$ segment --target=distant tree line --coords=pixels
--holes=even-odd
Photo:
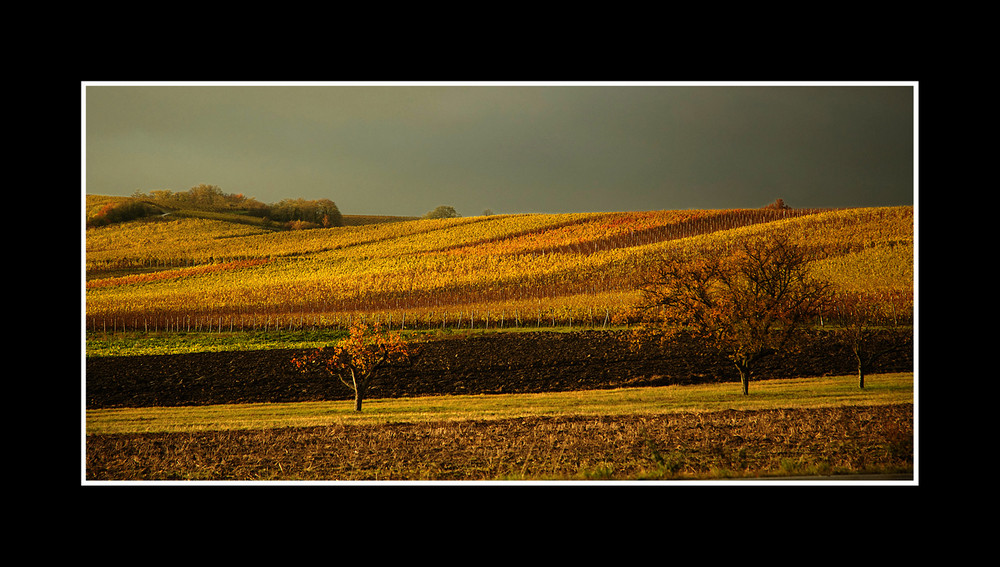
[[[165,210],[190,210],[239,214],[262,219],[294,229],[344,226],[344,219],[336,204],[330,199],[307,200],[302,198],[284,199],[274,204],[266,204],[238,193],[225,193],[218,185],[200,184],[185,191],[153,190],[147,193],[137,190],[130,196],[134,199],[133,203],[110,205],[96,219],[87,223],[94,225],[131,220],[152,214],[162,214]],[[423,215],[423,219],[440,219],[461,217],[453,207],[442,205]],[[486,210],[483,214],[489,216],[493,211]]]
[[[286,224],[290,228],[335,227],[344,226],[342,214],[335,203],[328,199],[308,200],[300,198],[294,199],[285,199],[274,204],[265,204],[241,194],[231,194],[223,191],[216,185],[200,184],[184,192],[175,192],[168,190],[154,190],[147,193],[136,191],[131,197],[170,209],[189,209],[209,211],[229,211],[269,220],[273,222]]]
[[[244,211],[251,213],[267,209],[266,205],[252,198],[248,198],[241,194],[230,194],[223,191],[216,185],[200,184],[183,192],[174,192],[170,190],[155,190],[145,193],[137,190],[131,197],[141,200],[148,201],[167,208],[217,211],[221,210]]]

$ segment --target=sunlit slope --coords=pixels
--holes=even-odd
[[[674,245],[709,247],[719,246],[749,238],[781,233],[787,235],[796,244],[820,251],[823,258],[812,265],[814,275],[831,282],[838,291],[875,293],[887,291],[912,294],[914,287],[914,212],[912,207],[884,207],[880,208],[859,208],[823,212],[813,215],[714,233]]]
[[[808,246],[822,246],[831,254],[815,268],[840,287],[890,289],[912,293],[913,209],[905,207],[830,211],[787,211],[741,210],[509,215],[404,222],[300,231],[267,231],[251,226],[198,219],[139,221],[87,230],[87,316],[92,326],[109,319],[135,328],[161,324],[168,319],[228,321],[232,326],[298,322],[321,325],[346,314],[408,314],[411,320],[479,316],[530,318],[553,317],[603,319],[623,316],[636,297],[633,277],[661,252],[675,246],[710,247],[772,231],[782,231]]]

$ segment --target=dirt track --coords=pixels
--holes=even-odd
[[[664,349],[648,349],[631,353],[620,332],[583,331],[568,333],[496,333],[436,339],[420,344],[417,357],[410,366],[393,370],[392,379],[377,379],[367,398],[402,397],[437,394],[517,393],[714,382],[739,380],[736,371],[724,357],[695,340],[677,340]],[[92,358],[86,361],[86,395],[88,408],[200,405],[229,403],[284,402],[348,399],[353,395],[335,379],[319,375],[301,375],[290,361],[299,351],[273,350],[174,355]],[[856,372],[852,354],[827,334],[815,333],[799,353],[774,356],[764,362],[756,379],[847,374]],[[875,372],[913,371],[911,349],[881,358]]]

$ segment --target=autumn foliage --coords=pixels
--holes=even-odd
[[[661,259],[640,285],[644,306],[669,334],[686,328],[700,334],[727,354],[739,371],[744,394],[748,394],[748,383],[758,361],[782,350],[800,327],[822,314],[829,308],[830,285],[809,275],[808,265],[813,259],[807,251],[782,237],[776,236],[771,238],[747,239],[731,249],[706,250],[684,256],[668,256]]]
[[[727,246],[764,233],[782,233],[799,246],[823,250],[827,256],[809,269],[842,291],[878,293],[880,298],[913,293],[913,207],[826,211],[803,209],[678,210],[606,213],[503,215],[403,221],[309,230],[277,230],[268,226],[175,214],[93,228],[86,233],[86,323],[89,330],[154,330],[206,327],[235,329],[345,328],[351,319],[379,320],[390,329],[497,328],[532,326],[630,326],[638,321],[632,306],[640,295],[632,276],[646,271],[658,256]],[[108,201],[88,198],[88,214],[96,213]]]
[[[355,411],[361,412],[362,402],[373,380],[383,368],[408,362],[411,354],[409,346],[398,334],[392,334],[380,331],[379,326],[357,321],[351,327],[347,337],[332,347],[323,347],[292,359],[295,366],[302,372],[309,372],[317,369],[337,378],[355,393]]]

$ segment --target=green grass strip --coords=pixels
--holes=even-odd
[[[255,429],[353,424],[372,425],[399,422],[506,419],[533,416],[581,416],[653,414],[789,408],[803,408],[910,403],[914,401],[914,373],[892,373],[867,376],[864,390],[858,388],[857,376],[833,376],[751,382],[749,397],[742,394],[738,383],[635,388],[532,394],[431,396],[410,398],[365,400],[362,413],[353,412],[353,401],[240,404],[168,408],[162,407],[86,410],[86,434],[154,432],[181,432],[236,429]]]
[[[105,335],[101,333],[88,333],[86,344],[86,356],[119,356],[185,354],[209,352],[285,349],[309,349],[336,343],[348,334],[343,330],[329,329],[325,330],[294,330],[231,332],[196,332],[148,333],[134,332]]]

